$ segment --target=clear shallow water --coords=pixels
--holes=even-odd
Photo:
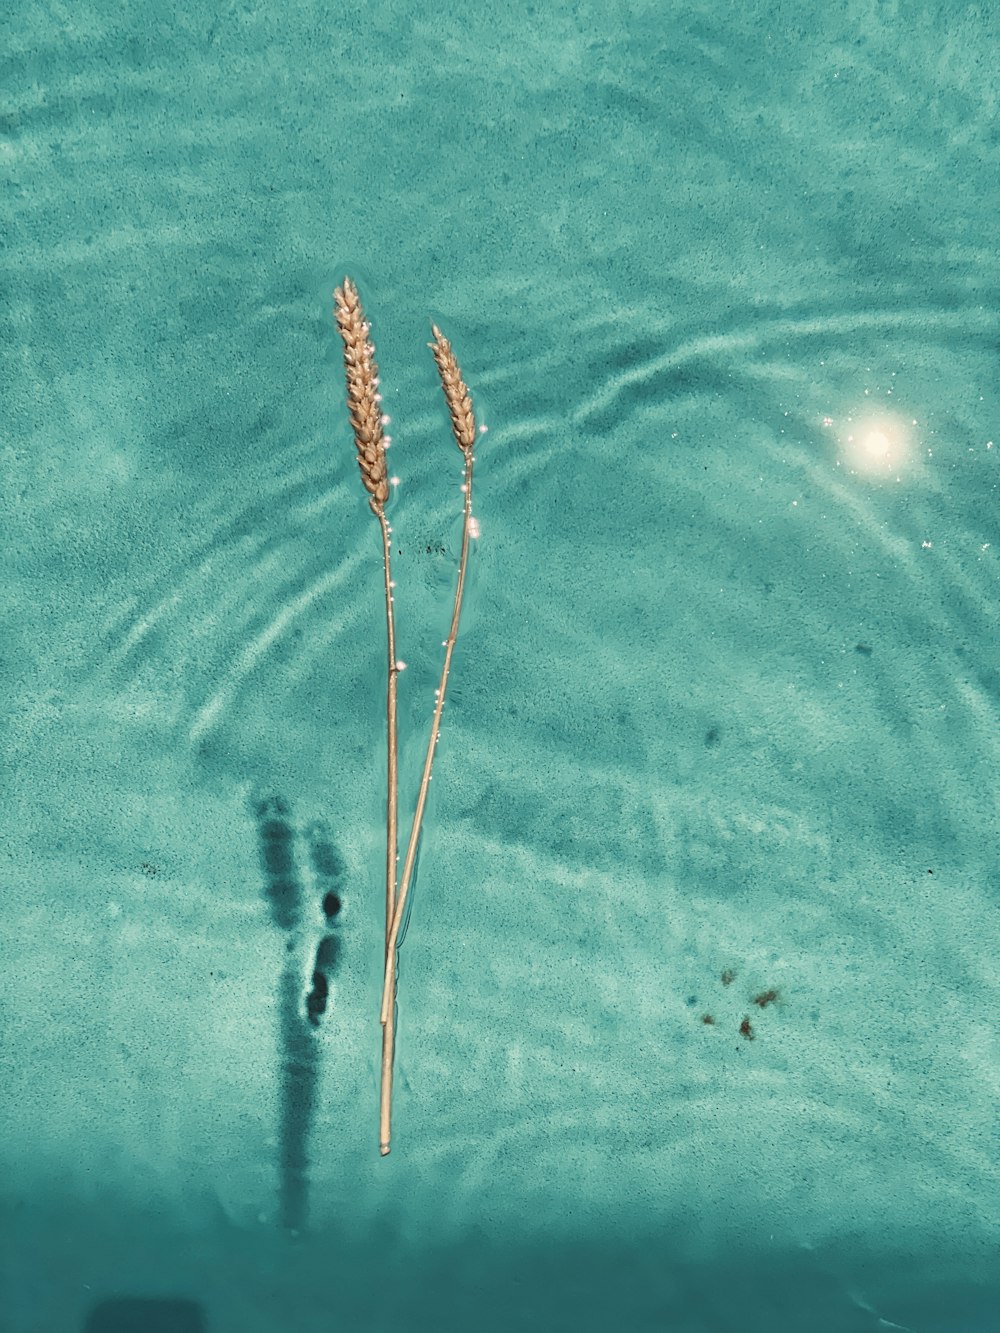
[[[996,1326],[997,818],[997,161],[992,24],[968,8],[727,7],[374,8],[356,19],[317,6],[192,8],[133,16],[93,3],[5,22],[3,325],[6,745],[0,1329],[77,1328],[108,1299],[189,1299],[209,1330],[488,1328],[975,1330]],[[449,612],[458,540],[459,467],[426,343],[430,316],[452,337],[487,431],[477,457],[477,545],[401,970],[394,1153],[376,1154],[383,674],[378,535],[355,476],[329,292],[346,270],[362,283],[393,421],[404,808],[413,800]],[[330,1000],[316,1027],[304,1008],[317,947],[329,935]],[[122,1305],[104,1308],[102,1333],[127,1327]]]

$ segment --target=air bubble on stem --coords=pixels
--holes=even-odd
[[[402,671],[406,669],[407,664],[403,661],[397,660],[396,665],[396,671]]]

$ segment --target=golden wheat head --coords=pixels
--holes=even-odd
[[[344,359],[347,382],[347,403],[355,440],[363,484],[370,497],[371,506],[377,513],[389,496],[382,416],[378,390],[378,369],[370,336],[370,325],[365,316],[356,287],[350,279],[345,277],[343,285],[334,292],[336,322],[344,344]]]
[[[428,345],[432,350],[439,372],[451,418],[454,437],[459,448],[465,453],[472,449],[475,441],[476,429],[470,392],[462,378],[459,366],[450,342],[441,332],[436,325],[432,325],[435,342]]]

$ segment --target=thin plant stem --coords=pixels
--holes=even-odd
[[[397,737],[397,686],[399,667],[396,653],[391,570],[391,532],[383,510],[380,506],[376,511],[380,525],[383,543],[383,561],[385,588],[388,656],[387,678],[387,808],[386,885],[386,948],[388,952],[392,923],[394,916],[398,854],[398,752]],[[393,1023],[382,1026],[382,1052],[380,1098],[379,1139],[380,1154],[384,1156],[390,1152],[392,1088],[395,1032]],[[389,1003],[394,1005],[395,977]]]
[[[471,399],[450,343],[436,326],[432,326],[435,341],[431,344],[450,414],[453,433],[464,460],[464,496],[462,541],[452,616],[425,760],[403,868],[397,883],[398,843],[397,685],[401,667],[396,652],[391,569],[391,530],[383,510],[389,494],[385,452],[389,439],[384,435],[378,374],[370,331],[355,285],[347,277],[334,294],[336,322],[343,340],[348,406],[362,479],[382,534],[388,657],[386,705],[387,729],[387,803],[385,968],[381,1003],[382,1049],[379,1130],[380,1154],[390,1153],[395,1026],[396,971],[399,938],[412,879],[453,654],[458,634],[472,528],[472,486],[476,429]]]
[[[473,450],[471,446],[463,450],[465,462],[464,477],[464,507],[461,551],[451,623],[445,645],[445,654],[411,832],[396,894],[394,915],[387,943],[386,964],[380,1020],[385,1030],[393,1028],[394,990],[398,938],[406,906],[439,735],[447,683],[458,632],[467,565],[471,530],[473,465]]]
[[[397,680],[400,669],[396,654],[391,567],[391,531],[383,509],[389,493],[378,371],[368,323],[355,285],[347,277],[334,294],[334,316],[344,344],[344,359],[347,382],[347,401],[363,484],[369,496],[369,505],[378,520],[382,536],[388,654],[386,710],[387,723],[386,937],[387,948],[394,914],[396,871],[398,859],[398,791]],[[385,1156],[390,1151],[394,1030],[383,1026],[379,1128],[380,1153]]]

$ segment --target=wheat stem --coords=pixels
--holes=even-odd
[[[476,429],[471,400],[449,340],[433,325],[434,342],[430,344],[438,368],[452,424],[453,433],[464,460],[464,498],[462,540],[452,617],[419,790],[403,867],[397,885],[398,830],[397,680],[400,668],[396,655],[391,570],[391,531],[383,509],[389,493],[378,373],[370,331],[355,285],[347,277],[335,293],[335,319],[343,340],[348,406],[362,479],[382,533],[388,660],[386,708],[387,724],[387,803],[385,967],[380,1018],[383,1031],[379,1127],[380,1152],[384,1156],[390,1152],[395,1023],[396,959],[437,746],[449,672],[458,634],[472,527],[472,485]]]
[[[448,678],[458,633],[471,534],[473,469],[476,428],[469,392],[462,378],[451,345],[436,326],[432,326],[435,340],[430,346],[435,356],[451,417],[454,436],[464,458],[464,499],[462,540],[451,623],[445,645],[445,654],[415,811],[405,858],[396,893],[395,908],[387,943],[385,972],[380,1020],[385,1030],[394,1029],[394,994],[398,939],[406,906],[439,735]]]
[[[396,652],[391,570],[391,531],[383,508],[389,494],[378,373],[370,331],[355,285],[347,277],[334,294],[336,323],[343,339],[348,406],[363,484],[369,495],[369,504],[379,523],[382,537],[387,635],[387,689],[386,693],[387,749],[386,912],[386,950],[394,917],[398,852],[398,786],[397,685],[399,666]],[[392,1024],[383,1025],[379,1127],[380,1153],[385,1156],[390,1150],[394,1031]]]
[[[388,953],[391,925],[394,915],[398,853],[397,811],[398,807],[397,685],[399,670],[396,649],[390,562],[391,534],[384,512],[380,508],[378,515],[382,534],[387,626],[388,665],[387,671],[387,803],[386,870],[386,949]],[[381,1156],[390,1152],[392,1088],[394,1053],[394,1024],[387,1024],[382,1027],[382,1051],[380,1095],[379,1142]],[[394,985],[389,1004],[394,1004]]]

